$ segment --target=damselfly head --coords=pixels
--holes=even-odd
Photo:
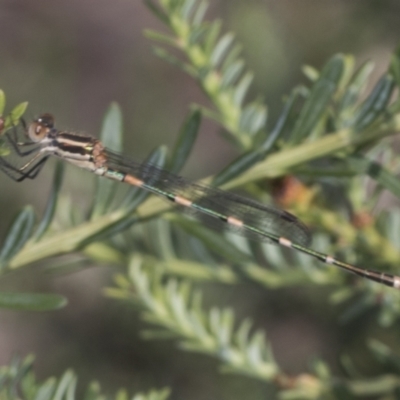
[[[27,133],[28,137],[34,142],[38,142],[42,140],[52,130],[54,126],[54,117],[50,114],[46,113],[41,115],[29,125]]]

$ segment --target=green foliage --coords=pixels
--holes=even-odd
[[[191,150],[194,146],[201,121],[201,113],[199,109],[194,109],[192,113],[187,117],[187,119],[182,127],[179,137],[171,156],[171,162],[169,166],[168,170],[174,173],[178,173],[185,163],[190,154]]]
[[[0,263],[1,269],[5,268],[7,264],[21,249],[25,244],[33,232],[34,220],[34,213],[32,207],[27,206],[19,213],[13,222],[9,230],[0,253]]]
[[[9,309],[31,311],[45,311],[52,310],[64,307],[68,301],[64,297],[56,294],[46,294],[24,293],[0,292],[0,307]]]
[[[1,125],[0,132],[0,156],[9,154],[8,148],[4,147],[3,139],[1,136],[3,132],[14,126],[18,124],[20,119],[24,113],[27,107],[28,103],[26,102],[21,103],[14,107],[4,119],[4,112],[6,104],[6,99],[4,91],[0,89],[0,127]]]
[[[124,300],[132,301],[137,305],[144,309],[143,318],[150,323],[155,324],[162,329],[145,331],[143,336],[154,339],[179,337],[179,347],[185,350],[205,353],[219,358],[224,366],[223,371],[240,373],[266,380],[271,380],[278,372],[278,368],[272,357],[270,348],[266,344],[263,332],[256,332],[250,335],[251,323],[246,319],[234,332],[234,315],[231,309],[220,310],[214,307],[208,314],[202,310],[201,299],[201,293],[192,289],[188,283],[178,283],[175,279],[171,279],[164,283],[162,273],[153,273],[151,277],[143,269],[143,261],[139,256],[135,256],[131,259],[128,274],[128,279],[121,275],[116,277],[116,282],[120,289],[109,288],[106,293],[110,296]]]
[[[100,385],[96,382],[91,383],[87,389],[83,397],[78,397],[76,391],[77,383],[78,379],[73,371],[67,371],[58,379],[53,377],[48,379],[42,383],[37,382],[36,378],[33,371],[33,356],[28,356],[24,360],[14,359],[9,366],[3,366],[0,370],[0,398],[3,400],[10,400],[20,398],[28,400],[60,400],[65,399],[72,400],[79,398],[86,400],[103,400],[112,398],[101,394]],[[166,400],[169,396],[169,389],[164,389],[159,391],[153,390],[147,393],[139,393],[133,396],[129,396],[125,390],[120,390],[112,399],[119,400]]]
[[[207,1],[201,0],[147,0],[146,4],[169,29],[169,34],[146,30],[146,36],[159,43],[154,53],[189,74],[209,98],[211,106],[195,105],[183,124],[172,152],[161,146],[148,156],[146,162],[177,172],[183,167],[195,143],[202,115],[212,119],[223,129],[223,135],[238,151],[237,157],[219,173],[202,181],[230,189],[240,187],[262,202],[275,200],[293,212],[315,229],[313,246],[323,251],[340,254],[343,259],[378,270],[395,272],[400,264],[400,213],[394,208],[375,214],[383,190],[389,190],[396,198],[400,198],[400,189],[397,178],[400,162],[389,137],[400,129],[398,86],[400,82],[400,52],[394,52],[389,70],[383,74],[370,92],[366,93],[373,67],[369,61],[356,69],[352,55],[338,54],[333,56],[320,71],[308,66],[303,69],[310,84],[294,87],[285,100],[280,114],[274,122],[267,120],[267,107],[260,98],[248,100],[253,75],[246,67],[233,33],[222,33],[221,21],[206,22]],[[269,289],[309,286],[310,290],[323,286],[332,306],[342,305],[341,322],[346,323],[367,312],[382,326],[392,328],[398,322],[400,314],[400,292],[360,279],[355,286],[342,271],[321,264],[305,255],[289,253],[283,249],[212,231],[198,223],[170,212],[170,205],[135,188],[125,191],[118,185],[99,178],[88,216],[77,218],[77,205],[57,202],[62,181],[62,166],[57,166],[47,207],[36,230],[34,210],[28,205],[19,213],[5,236],[0,252],[1,273],[5,274],[47,258],[79,251],[83,257],[101,263],[126,267],[127,273],[116,276],[115,287],[106,289],[108,295],[140,308],[142,317],[156,328],[143,332],[146,338],[159,339],[174,338],[183,351],[199,352],[219,359],[223,371],[250,376],[272,384],[283,399],[313,399],[394,398],[400,391],[399,369],[400,361],[387,345],[370,339],[369,346],[378,363],[391,371],[367,380],[356,373],[349,358],[343,357],[347,378],[337,378],[323,361],[315,362],[308,372],[294,377],[287,376],[275,361],[271,349],[272,345],[261,331],[252,332],[250,318],[238,323],[232,309],[220,309],[215,305],[208,312],[201,303],[201,291],[192,287],[197,282],[236,285],[243,283]],[[69,371],[58,381],[54,377],[40,386],[34,381],[29,360],[16,365],[4,368],[0,380],[2,397],[14,399],[16,386],[34,398],[74,398],[76,377]],[[60,307],[66,302],[59,295],[4,293],[0,295],[0,307],[42,311]],[[113,103],[105,115],[101,136],[104,143],[116,150],[122,149],[123,122],[119,107]],[[21,103],[4,118],[5,131],[17,123],[25,110],[27,103]],[[166,398],[167,391],[135,396],[137,400]],[[102,397],[96,385],[91,385],[89,398]],[[284,195],[275,195],[272,180],[280,177],[278,191]],[[5,95],[0,90],[0,112],[4,115]],[[295,189],[282,178],[296,176]],[[364,175],[375,182],[372,188],[363,183]],[[7,148],[1,146],[1,155],[7,157]],[[115,398],[124,399],[128,396],[122,391]],[[174,55],[163,46],[173,46]],[[295,191],[295,199],[284,193]],[[271,185],[265,191],[265,179]]]
[[[237,45],[233,45],[234,36],[231,32],[220,37],[221,22],[217,20],[211,24],[203,21],[207,6],[207,2],[189,1],[179,5],[175,2],[161,1],[157,4],[153,1],[146,1],[156,13],[171,29],[175,37],[162,34],[149,30],[145,31],[147,36],[164,44],[169,44],[185,52],[188,62],[180,60],[160,47],[155,47],[155,54],[179,67],[198,81],[204,91],[212,100],[218,112],[202,107],[203,112],[220,123],[226,130],[231,141],[240,148],[247,150],[254,147],[254,141],[260,131],[265,127],[267,116],[267,110],[259,99],[245,104],[245,99],[254,75],[246,70],[244,62],[239,56],[241,48]]]

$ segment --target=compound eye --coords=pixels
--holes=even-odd
[[[53,115],[49,114],[50,113],[46,113],[39,116],[36,121],[42,125],[50,129],[52,129],[54,126],[54,119]]]
[[[30,139],[34,142],[38,142],[44,139],[48,134],[54,126],[54,117],[50,114],[44,114],[40,116],[29,125],[27,133]]]

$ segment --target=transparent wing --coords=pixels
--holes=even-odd
[[[197,208],[178,206],[182,211],[194,216],[204,223],[210,226],[224,229],[228,229],[248,238],[271,242],[268,238],[261,233],[250,230],[244,226],[239,226],[228,224],[221,218],[207,214],[206,210],[211,210],[219,215],[227,217],[233,217],[241,221],[246,225],[275,236],[284,237],[303,246],[308,246],[311,240],[311,236],[309,230],[301,221],[291,214],[283,210],[269,205],[265,205],[255,201],[230,192],[192,182],[182,177],[175,175],[153,165],[137,163],[107,149],[106,154],[108,158],[108,167],[134,176],[143,181],[149,186],[157,189],[166,197],[170,194],[184,197],[197,205]]]

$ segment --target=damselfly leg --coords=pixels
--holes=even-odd
[[[0,157],[0,169],[15,181],[19,182],[25,179],[33,179],[38,175],[49,156],[41,153],[38,145],[29,140],[25,141],[20,141],[18,137],[18,127],[14,126],[3,136],[6,138],[9,145],[9,149],[12,154],[6,156]],[[27,137],[27,130],[25,122],[22,119],[20,123],[24,132],[24,137]],[[24,158],[29,156],[34,155],[28,159]],[[24,163],[20,165],[22,160]],[[30,147],[29,150],[25,148]]]
[[[14,167],[10,164],[5,161],[1,156],[0,158],[0,169],[5,173],[13,180],[17,182],[20,182],[26,179],[35,179],[41,170],[47,160],[48,157],[45,157],[34,163],[31,164],[29,169],[24,169],[18,168],[20,169]],[[32,160],[35,161],[37,160]]]

